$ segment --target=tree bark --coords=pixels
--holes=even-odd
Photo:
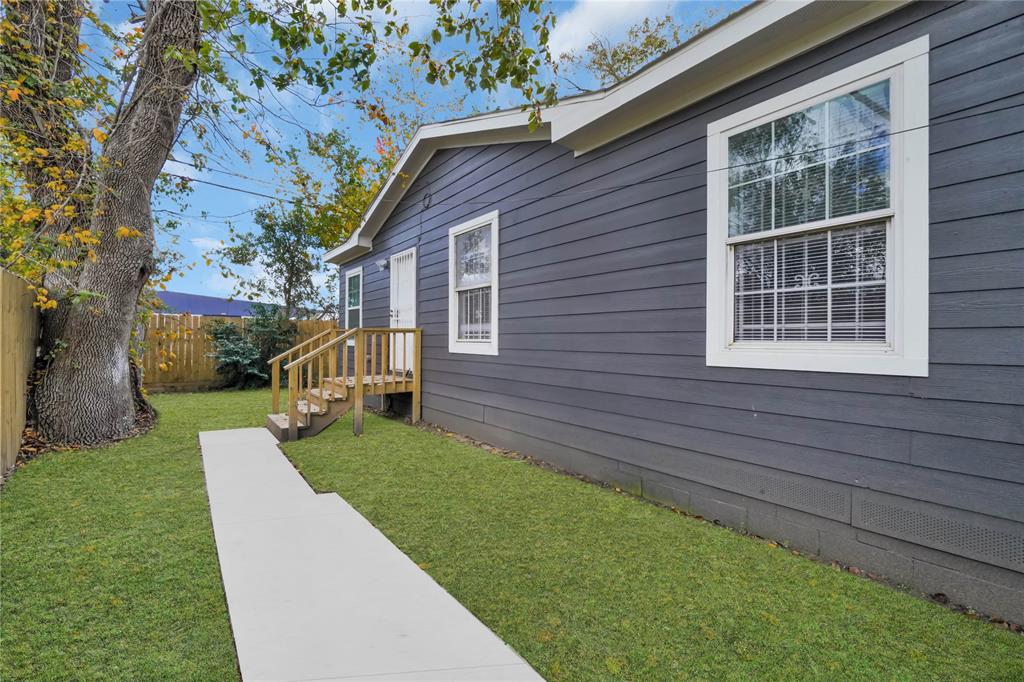
[[[154,232],[151,213],[151,197],[154,184],[174,142],[183,107],[196,76],[192,67],[166,55],[171,48],[192,54],[200,44],[200,22],[195,0],[151,0],[148,4],[132,93],[105,143],[96,182],[89,229],[100,236],[95,260],[84,260],[75,287],[92,295],[86,302],[75,304],[61,302],[62,314],[44,319],[45,337],[52,340],[51,358],[35,391],[34,402],[38,430],[52,444],[95,444],[127,437],[136,431],[139,419],[152,413],[139,389],[139,374],[128,352],[139,296],[154,269]],[[116,234],[121,226],[140,231],[141,236],[123,237]]]

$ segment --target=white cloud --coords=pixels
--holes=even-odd
[[[571,8],[557,15],[556,25],[549,38],[549,48],[553,57],[557,59],[561,55],[568,52],[583,50],[596,36],[614,38],[624,35],[626,30],[646,16],[671,13],[671,6],[664,1],[646,2],[615,0],[578,0]]]
[[[195,237],[190,239],[190,243],[197,248],[203,251],[212,251],[220,248],[224,245],[221,240],[204,237]]]
[[[202,283],[203,293],[209,292],[208,295],[214,295],[229,296],[235,292],[235,281],[219,274],[213,274],[206,278]]]
[[[192,166],[169,158],[164,164],[162,171],[170,174],[182,176],[195,179],[209,179],[209,174],[205,171],[196,168]]]
[[[238,283],[236,279],[223,276],[219,270],[211,272],[202,282],[203,291],[200,293],[209,293],[214,295],[227,296],[234,294],[237,289]],[[247,266],[231,265],[233,271],[247,281],[253,281],[259,279],[264,279],[268,276],[265,269],[260,263]],[[261,296],[259,301],[269,303],[283,303],[282,299],[278,296]],[[244,295],[237,297],[243,300],[248,300]]]
[[[320,271],[313,274],[312,279],[314,285],[321,289],[325,289],[328,285],[328,281],[332,273],[329,271]]]

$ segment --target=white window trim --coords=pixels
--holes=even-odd
[[[448,331],[450,353],[486,355],[498,355],[499,265],[499,211],[493,211],[455,226],[448,231],[449,279],[448,286],[449,290]],[[487,340],[459,340],[458,335],[458,304],[455,283],[456,274],[455,239],[457,235],[489,225],[491,235],[491,338]]]
[[[349,316],[350,308],[348,304],[348,286],[349,280],[353,277],[358,276],[360,281],[359,296],[359,304],[355,309],[359,310],[360,325],[363,326],[363,298],[363,294],[365,283],[363,276],[363,269],[362,266],[345,271],[344,282],[344,294],[343,298],[344,306],[344,325],[345,329],[349,329]],[[354,338],[349,338],[346,345],[354,346],[355,342]]]
[[[708,199],[706,364],[712,366],[913,376],[928,376],[929,137],[928,36],[924,36],[830,75],[708,125]],[[888,321],[892,329],[891,342],[883,347],[851,344],[732,342],[733,311],[731,245],[748,237],[728,237],[728,173],[719,169],[728,167],[728,136],[846,92],[858,83],[865,84],[887,77],[891,78],[891,128],[896,134],[891,135],[892,209],[880,212],[891,219],[888,270],[890,274]],[[770,238],[785,235],[786,229],[760,232],[749,238]],[[852,222],[849,217],[820,221],[819,227]],[[860,214],[855,221],[860,223],[869,214]]]

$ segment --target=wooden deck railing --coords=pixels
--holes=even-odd
[[[281,383],[280,376],[282,360],[288,363],[318,348],[325,343],[335,338],[345,331],[336,327],[324,331],[302,342],[269,360],[268,363],[271,367],[272,408],[272,412],[278,413],[280,409],[280,389]]]
[[[412,400],[411,421],[416,424],[421,414],[421,379],[420,364],[422,331],[418,328],[358,328],[347,330],[336,330],[309,340],[306,352],[299,354],[299,346],[280,356],[274,364],[288,356],[289,360],[284,368],[287,373],[289,440],[296,438],[300,424],[309,425],[313,414],[327,414],[331,400],[352,400],[354,434],[362,434],[364,396],[369,395],[383,395],[397,393],[410,393]],[[274,411],[278,411],[278,374],[273,395]]]

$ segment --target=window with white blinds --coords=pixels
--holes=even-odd
[[[927,37],[708,125],[708,365],[921,375],[927,373],[927,110],[928,106]]]
[[[890,209],[890,83],[887,78],[728,137],[728,235],[752,239],[731,243],[734,275],[733,342],[809,342],[886,343],[887,337],[886,265],[888,221],[830,228],[818,229],[819,222],[844,218],[854,223],[859,215]],[[784,228],[788,236],[780,238],[760,238]]]
[[[498,218],[495,212],[452,228],[449,234],[449,261],[451,295],[449,305],[450,338],[449,351],[485,354],[496,354],[497,350],[497,232]]]
[[[734,248],[735,272],[734,340],[739,341],[830,341],[884,343],[886,339],[886,259],[886,224],[873,224],[742,244]]]

